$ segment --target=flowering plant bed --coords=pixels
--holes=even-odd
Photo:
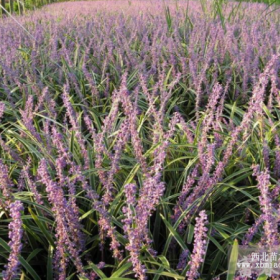
[[[192,2],[183,0],[174,2],[126,1],[104,1],[59,3],[46,6],[41,10],[13,18],[0,19],[0,274],[3,279],[116,279],[233,279],[236,275],[236,253],[237,244],[261,246],[277,246],[279,242],[280,141],[279,124],[280,15],[274,12],[274,7],[263,4],[243,3]],[[229,247],[234,244],[233,250],[229,262]]]

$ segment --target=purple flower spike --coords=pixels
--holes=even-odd
[[[191,257],[191,262],[190,260],[188,264],[189,266],[189,270],[188,270],[186,275],[188,280],[192,280],[196,279],[199,275],[198,268],[199,270],[200,265],[203,261],[206,253],[206,245],[207,231],[208,229],[204,226],[208,224],[207,214],[206,216],[205,210],[203,210],[199,213],[199,217],[196,218],[196,223],[194,231],[194,239],[195,237],[193,251]]]
[[[261,193],[259,197],[260,204],[261,208],[263,214],[262,215],[264,222],[264,231],[265,235],[263,238],[263,242],[264,242],[269,246],[277,245],[279,244],[278,237],[278,226],[273,212],[273,208],[271,194],[269,189],[270,181],[270,177],[269,172],[267,168],[263,171],[259,171],[259,167],[258,165],[253,167],[254,172],[253,175],[257,177],[258,184],[257,186]]]
[[[0,103],[0,120],[2,118],[5,110],[5,104],[4,103]]]
[[[15,278],[16,275],[17,277],[18,269],[20,264],[19,260],[19,256],[22,248],[22,244],[21,241],[23,232],[22,227],[21,213],[19,212],[23,210],[23,204],[19,201],[15,201],[9,205],[10,213],[11,219],[12,217],[12,221],[9,225],[9,236],[10,240],[9,245],[11,249],[11,251],[8,260],[8,264],[6,265],[6,269],[3,273],[3,280],[11,280]]]

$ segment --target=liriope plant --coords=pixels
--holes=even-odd
[[[175,4],[140,2],[120,4],[102,1],[56,4],[17,19],[26,30],[16,29],[17,23],[8,18],[1,21],[0,35],[4,42],[0,48],[0,236],[0,270],[2,279],[207,279],[232,277],[232,267],[228,267],[228,249],[231,244],[259,244],[263,246],[279,240],[276,226],[278,222],[279,170],[279,51],[279,15],[272,12],[272,8],[262,5],[245,3],[239,8],[233,3],[221,6],[223,14],[205,17],[200,3],[179,1]],[[261,16],[266,9],[270,12],[265,19]]]

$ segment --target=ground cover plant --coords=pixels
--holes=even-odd
[[[228,251],[233,243],[267,246],[279,244],[280,140],[279,118],[280,16],[273,6],[254,3],[127,1],[96,1],[51,4],[40,10],[14,19],[8,17],[0,20],[0,277],[4,279],[120,279],[234,279],[228,268]]]

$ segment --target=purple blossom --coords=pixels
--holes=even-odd
[[[188,264],[189,268],[186,275],[189,280],[193,280],[200,276],[198,270],[200,266],[200,265],[204,260],[204,259],[206,252],[207,236],[207,232],[208,230],[206,226],[208,222],[207,216],[205,210],[203,210],[199,213],[199,217],[196,218],[196,223],[194,231],[194,247],[191,255],[191,259]]]
[[[3,164],[2,160],[0,158],[0,188],[5,199],[4,203],[8,206],[11,201],[12,193],[12,189],[13,184],[9,177],[9,173],[8,168],[7,166]]]
[[[273,211],[273,207],[270,190],[269,191],[270,180],[269,182],[270,178],[269,172],[267,168],[263,171],[259,171],[259,166],[253,166],[254,171],[253,175],[257,177],[258,184],[257,186],[261,193],[259,197],[260,205],[263,213],[262,218],[264,221],[264,232],[265,236],[264,241],[266,245],[270,246],[277,245],[279,244],[278,239],[279,238],[278,233],[278,227]]]
[[[112,196],[113,190],[113,182],[114,176],[117,172],[119,169],[119,162],[124,148],[129,139],[130,133],[128,120],[125,120],[122,124],[119,131],[118,136],[117,142],[114,146],[114,153],[111,158],[111,167],[109,171],[107,173],[107,177],[106,181],[104,185],[105,191],[105,193],[102,199],[106,206],[107,205],[113,200],[113,194]]]
[[[59,276],[59,280],[66,279],[66,270],[69,259],[66,255],[67,250],[68,251],[78,271],[82,275],[86,276],[79,254],[81,248],[77,248],[75,240],[77,225],[75,221],[75,218],[70,216],[74,214],[71,210],[64,195],[63,189],[54,182],[51,178],[48,171],[47,166],[47,161],[44,159],[42,159],[38,170],[38,174],[41,181],[46,186],[46,190],[48,194],[48,199],[52,206],[52,210],[54,214],[57,225],[56,230],[57,245],[55,257],[55,265]],[[74,219],[74,225],[71,224]]]
[[[21,242],[23,233],[21,215],[21,211],[23,211],[23,204],[19,201],[15,201],[9,205],[10,215],[12,219],[12,221],[9,225],[9,236],[10,240],[8,244],[10,246],[11,250],[8,260],[8,263],[5,268],[5,271],[3,271],[3,280],[11,280],[15,278],[18,274],[18,269],[20,264],[19,257],[20,254],[22,249],[22,244]]]
[[[38,142],[42,142],[41,136],[39,134],[36,130],[33,123],[34,114],[33,107],[34,107],[33,96],[31,95],[29,95],[25,105],[25,109],[20,111],[22,118],[22,120],[27,130],[35,137]]]
[[[186,266],[188,257],[190,253],[191,252],[187,249],[185,249],[180,255],[178,264],[177,265],[177,269],[179,270],[183,270]]]
[[[248,245],[252,240],[254,236],[257,232],[259,229],[259,228],[262,224],[264,220],[263,216],[261,215],[255,222],[251,228],[249,228],[249,229],[245,235],[242,241],[242,245]]]
[[[0,105],[0,120],[2,118],[5,110],[5,104],[1,102]]]
[[[134,206],[136,202],[136,194],[137,188],[135,184],[126,184],[124,188],[126,196],[126,200],[128,205],[132,205]]]
[[[29,159],[26,165],[26,166],[23,167],[22,172],[23,179],[25,179],[28,187],[29,187],[32,192],[34,196],[35,202],[42,205],[43,203],[42,197],[37,188],[36,184],[34,180],[29,173],[29,171],[31,163],[31,159]]]

